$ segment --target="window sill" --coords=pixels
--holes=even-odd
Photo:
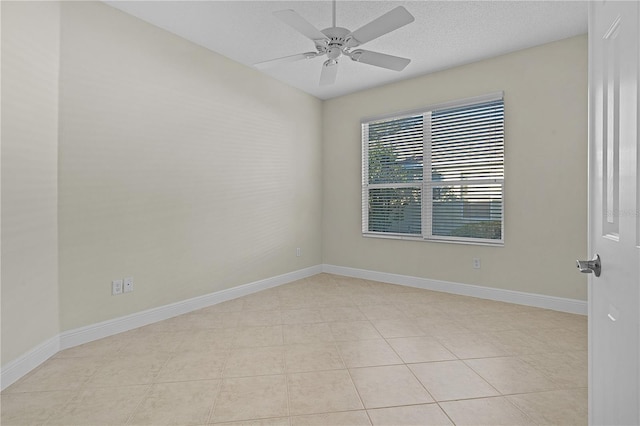
[[[410,241],[442,243],[468,245],[499,247],[504,247],[504,240],[474,240],[447,238],[424,238],[421,236],[413,236],[405,234],[374,233],[373,233],[362,233],[362,237],[369,238],[389,239],[398,240],[406,240]]]

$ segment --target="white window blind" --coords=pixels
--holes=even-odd
[[[401,116],[367,120],[362,123],[363,149],[363,235],[371,236],[501,244],[503,240],[504,128],[504,104],[501,94],[431,108]]]

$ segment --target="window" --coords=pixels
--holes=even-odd
[[[404,114],[363,120],[362,125],[363,158],[362,189],[363,236],[474,243],[503,244],[504,130],[504,106],[502,92],[477,98],[458,101]]]

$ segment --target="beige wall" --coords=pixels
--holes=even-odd
[[[308,267],[321,264],[321,101],[230,60],[103,4],[66,2],[62,5],[59,202],[61,327],[63,331]],[[111,297],[111,280],[133,275],[135,292]],[[302,247],[302,257],[295,257],[296,247]]]
[[[57,160],[58,118],[58,89],[60,9],[58,3],[50,2],[1,2],[2,71],[1,189],[2,204],[1,245],[1,337],[2,341],[1,362],[3,366],[59,333],[58,310]]]
[[[323,106],[324,116],[323,171],[324,188],[323,211],[323,263],[391,273],[584,300],[587,294],[586,278],[575,271],[575,259],[587,255],[587,35],[561,41],[326,101]],[[495,92],[505,91],[505,244],[502,248],[483,246],[362,238],[361,231],[361,151],[360,120],[364,117],[423,107],[431,104]],[[482,267],[479,271],[471,268],[474,257],[481,257]]]

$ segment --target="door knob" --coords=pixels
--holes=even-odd
[[[599,277],[601,273],[601,262],[599,254],[596,254],[595,258],[591,260],[585,261],[577,260],[577,268],[583,273],[594,273],[595,277]]]

